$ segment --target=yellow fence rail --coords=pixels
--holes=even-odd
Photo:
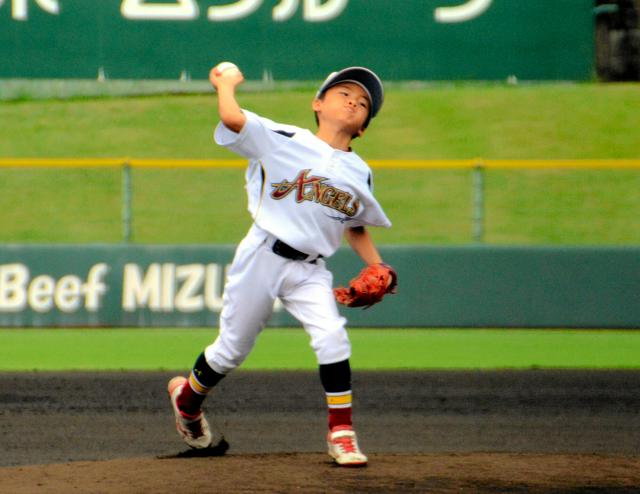
[[[421,169],[471,169],[475,168],[500,169],[640,169],[640,159],[587,159],[543,160],[503,159],[499,160],[478,158],[462,160],[369,160],[368,163],[374,168]],[[246,167],[246,160],[235,159],[221,160],[191,159],[160,159],[117,157],[113,158],[0,158],[0,167],[21,167],[80,168],[128,166],[134,168],[242,168]]]
[[[369,164],[374,168],[427,170],[444,169],[470,169],[473,174],[473,240],[481,243],[484,239],[485,219],[485,196],[484,173],[487,169],[640,169],[640,159],[584,159],[562,160],[488,160],[481,158],[463,160],[370,160]],[[152,159],[117,157],[115,158],[0,158],[0,167],[11,168],[82,168],[105,167],[122,168],[122,216],[123,240],[130,243],[132,235],[132,185],[131,168],[192,168],[196,169],[213,168],[246,168],[246,160],[233,159],[225,160],[181,159]]]

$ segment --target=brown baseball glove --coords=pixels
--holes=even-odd
[[[340,287],[334,288],[334,294],[338,303],[351,307],[363,307],[367,308],[381,301],[387,293],[396,293],[397,281],[397,272],[390,266],[383,263],[378,263],[367,267],[361,270],[357,277],[351,280],[348,287]]]

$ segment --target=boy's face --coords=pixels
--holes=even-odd
[[[312,104],[313,109],[317,114],[320,125],[325,121],[339,124],[346,130],[355,136],[360,135],[364,132],[364,125],[369,114],[370,104],[367,94],[363,88],[357,84],[348,82],[344,82],[336,85],[326,91],[322,99],[315,99]]]

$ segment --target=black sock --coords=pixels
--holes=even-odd
[[[342,392],[351,390],[351,372],[349,360],[348,359],[343,361],[331,364],[324,364],[319,366],[320,379],[325,392]]]
[[[320,378],[325,391],[328,409],[328,424],[330,431],[336,427],[343,426],[352,427],[352,403],[351,380],[351,373],[349,361],[345,360],[337,363],[325,365],[320,365]]]
[[[191,372],[187,383],[177,400],[179,409],[188,414],[193,415],[199,413],[201,406],[209,392],[225,375],[217,373],[211,368],[207,362],[203,351],[199,356],[195,363]]]

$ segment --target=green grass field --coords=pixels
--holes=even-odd
[[[389,85],[385,106],[363,139],[353,146],[366,159],[521,159],[640,158],[640,87],[636,84],[587,84],[537,84],[513,86],[498,84],[449,84]],[[126,92],[152,93],[154,89],[108,83],[97,90],[91,83],[69,91],[52,83],[40,83],[36,92],[0,81],[0,157],[47,157],[230,158],[234,156],[212,143],[212,130],[215,123],[215,100],[212,94],[123,96]],[[486,173],[486,242],[500,244],[640,244],[640,170],[540,171],[493,170]],[[351,330],[355,369],[559,368],[640,368],[640,333],[628,331],[490,330]],[[0,242],[120,242],[121,175],[118,169],[57,169],[47,170],[0,168]],[[243,187],[243,172],[237,169],[203,170],[133,170],[133,241],[143,243],[237,243],[250,224]],[[10,330],[0,330],[0,371],[189,369],[196,354],[214,337],[214,330],[175,329]],[[472,178],[469,171],[436,171],[375,169],[376,194],[395,225],[391,230],[373,230],[375,242],[387,244],[458,244],[472,242]],[[310,369],[316,367],[303,330],[266,330],[243,369]],[[301,85],[290,88],[262,91],[250,86],[238,96],[243,106],[273,119],[313,128],[310,104],[315,85]],[[47,99],[47,95],[61,95],[64,99]]]
[[[640,93],[638,84],[544,84],[512,86],[497,84],[424,84],[414,88],[397,84],[389,87],[385,106],[363,139],[353,145],[365,159],[572,158],[640,158]],[[0,157],[87,157],[230,158],[234,155],[214,145],[211,136],[215,120],[215,97],[211,94],[0,101]],[[491,170],[486,176],[486,242],[506,244],[640,244],[640,170],[558,171]],[[0,242],[119,242],[122,237],[120,219],[121,176],[118,170],[45,170],[0,168]],[[133,174],[133,240],[142,243],[237,243],[249,225],[241,170],[177,170],[135,170]],[[472,185],[470,171],[375,170],[376,193],[395,225],[390,231],[374,231],[375,240],[382,243],[460,244],[472,241]],[[246,107],[277,120],[314,127],[309,105],[314,90],[303,87],[291,90],[241,91],[239,101]]]
[[[541,84],[514,86],[469,83],[422,85],[415,89],[391,85],[387,92],[385,106],[362,140],[354,145],[365,159],[446,159],[482,157],[489,159],[508,158],[638,158],[640,154],[640,94],[637,84]],[[0,103],[0,119],[3,123],[3,137],[0,143],[0,156],[112,157],[117,156],[169,158],[228,158],[234,155],[211,144],[211,131],[216,119],[214,95],[201,95],[89,98],[60,100],[8,101]],[[273,119],[311,128],[315,126],[310,106],[314,89],[239,92],[239,99],[243,106]]]
[[[353,367],[361,370],[426,369],[475,369],[580,368],[640,369],[640,332],[626,331],[593,331],[466,329],[403,329],[388,330],[352,329],[350,333],[354,353],[352,359]],[[211,329],[139,329],[94,329],[90,330],[58,329],[0,330],[0,371],[127,370],[188,370],[200,351],[214,339],[216,332]],[[300,329],[267,329],[260,336],[255,348],[241,369],[248,370],[310,370],[316,368],[315,358],[308,344],[308,336]]]

